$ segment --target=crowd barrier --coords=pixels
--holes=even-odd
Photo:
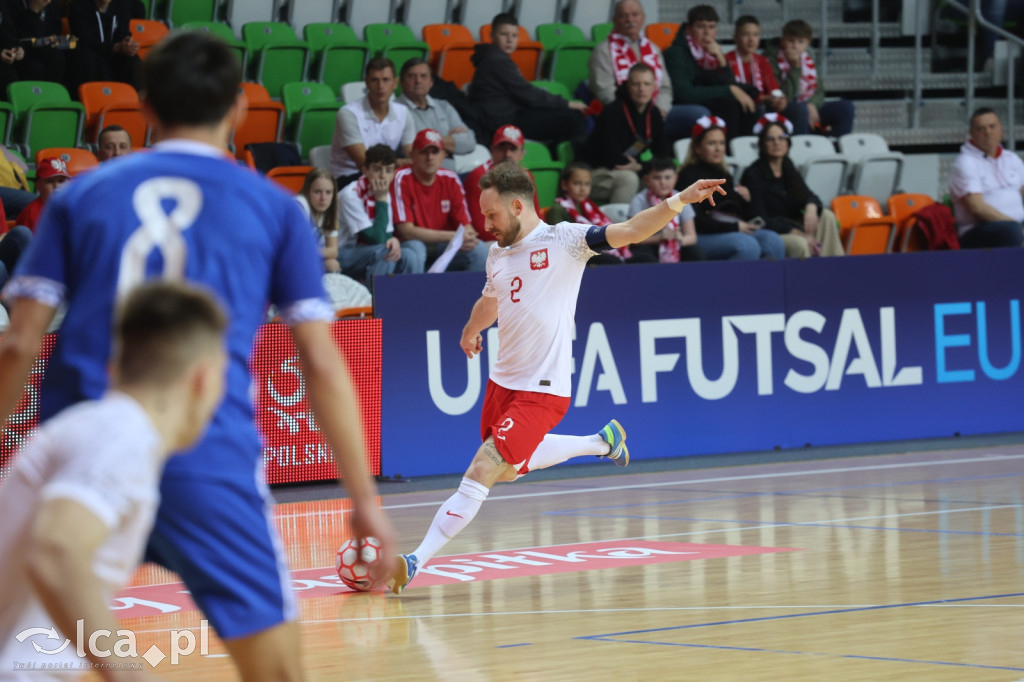
[[[1024,250],[1006,249],[990,252],[943,252],[767,262],[726,262],[592,268],[585,273],[579,298],[573,351],[572,406],[556,433],[592,434],[614,416],[626,427],[632,457],[642,459],[1023,430],[1020,305]],[[489,368],[497,356],[497,329],[485,332],[483,353],[470,361],[459,348],[460,333],[485,280],[480,272],[390,277],[375,281],[375,314],[384,320],[382,473],[404,477],[463,472],[479,444],[479,415]]]
[[[306,399],[306,387],[300,371],[297,353],[288,328],[282,324],[269,324],[261,327],[254,344],[251,362],[256,420],[264,442],[264,462],[267,482],[272,484],[335,479],[337,475],[330,450],[325,443]],[[366,459],[368,470],[375,475],[381,474],[381,320],[375,319],[338,320],[331,325],[331,336],[346,358],[359,397],[361,416],[366,442]],[[38,421],[38,396],[40,382],[57,337],[56,333],[45,336],[41,353],[34,366],[25,392],[0,438],[0,476],[7,470],[15,452]]]

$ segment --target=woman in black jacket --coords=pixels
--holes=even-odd
[[[752,210],[765,220],[766,227],[780,234],[785,245],[787,257],[836,256],[844,253],[838,234],[838,224],[832,212],[823,208],[821,200],[811,191],[788,155],[793,125],[780,114],[771,113],[759,120],[754,129],[759,136],[759,159],[744,171],[741,182],[749,190]]]
[[[470,101],[479,109],[482,127],[489,139],[501,125],[512,124],[521,129],[526,138],[543,141],[561,141],[582,139],[586,134],[586,124],[583,114],[587,106],[578,101],[569,101],[530,84],[523,76],[510,56],[518,44],[518,21],[509,13],[500,13],[492,20],[492,44],[478,44],[471,59],[476,69],[468,90]]]
[[[783,242],[776,232],[761,228],[761,223],[750,205],[750,194],[744,186],[734,185],[733,179],[724,164],[726,142],[725,125],[721,118],[712,116],[700,118],[693,128],[689,153],[680,172],[675,188],[684,188],[701,178],[715,179],[723,177],[726,181],[722,186],[726,193],[725,197],[715,197],[715,207],[707,203],[693,204],[698,245],[708,260],[749,259],[767,258],[780,259],[786,254]]]

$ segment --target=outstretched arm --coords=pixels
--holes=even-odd
[[[714,194],[727,194],[720,186],[724,183],[724,179],[699,180],[682,191],[657,205],[646,209],[635,215],[624,223],[616,223],[607,228],[605,235],[608,245],[615,248],[639,243],[650,237],[666,226],[677,214],[681,212],[686,204],[698,203],[706,199],[714,206]]]

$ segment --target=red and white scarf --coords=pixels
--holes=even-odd
[[[663,199],[657,196],[648,189],[646,193],[648,204],[651,207],[656,206],[661,203],[662,203]],[[674,229],[679,229],[680,225],[679,218],[680,214],[678,214],[665,226]]]
[[[680,251],[678,242],[674,239],[664,240],[659,244],[659,263],[676,263],[680,262]],[[657,196],[649,190],[646,193],[648,204],[652,207],[662,203],[663,199]],[[676,230],[680,229],[679,213],[665,226]]]
[[[731,68],[737,83],[743,84],[747,83],[746,71],[744,67],[745,63],[739,57],[736,51],[726,54],[726,59]],[[750,63],[751,82],[757,88],[760,93],[765,91],[764,77],[755,54],[751,59]]]
[[[804,51],[801,55],[801,70],[799,90],[797,96],[797,101],[807,103],[815,93],[817,86],[816,67],[808,52]],[[783,52],[780,48],[777,54],[777,63],[782,80],[785,80],[791,67]]]
[[[612,32],[608,38],[614,76],[617,86],[627,80],[630,68],[637,63],[637,57],[630,45],[628,38],[616,32]],[[645,37],[640,36],[640,60],[652,68],[655,73],[655,85],[661,83],[664,69],[659,56],[655,51],[653,43]]]
[[[362,202],[370,220],[375,219],[375,198],[370,190],[368,177],[362,174],[356,183],[356,192],[357,196]]]
[[[570,197],[560,196],[555,199],[556,203],[566,210],[574,222],[595,225],[599,227],[606,227],[612,223],[611,219],[595,204],[588,198],[578,205]],[[626,247],[621,247],[608,252],[609,254],[616,255],[623,259],[632,257],[631,251]]]
[[[691,35],[687,32],[686,37],[690,51],[697,64],[704,70],[718,70],[719,66],[718,58],[701,46],[695,43]]]

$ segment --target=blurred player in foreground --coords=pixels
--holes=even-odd
[[[482,351],[482,332],[498,322],[500,349],[487,386],[481,418],[481,444],[458,489],[439,509],[423,541],[411,554],[399,555],[389,586],[396,595],[412,580],[418,569],[472,521],[495,482],[514,480],[531,470],[550,467],[574,457],[589,455],[607,458],[624,467],[630,461],[623,428],[614,419],[594,436],[567,436],[547,433],[564,417],[570,403],[571,349],[576,304],[583,272],[591,255],[642,242],[662,229],[688,205],[708,199],[713,206],[723,180],[701,180],[663,202],[639,213],[625,222],[603,227],[569,223],[549,225],[541,221],[533,205],[534,185],[528,173],[513,164],[498,164],[480,179],[480,204],[487,230],[497,239],[487,256],[487,281],[464,329],[460,345],[469,358]]]
[[[139,679],[138,669],[103,669],[111,663],[146,667],[141,658],[98,657],[95,652],[109,650],[117,636],[100,637],[92,647],[89,635],[102,629],[115,634],[119,626],[108,606],[115,590],[126,583],[142,556],[159,500],[159,480],[166,458],[173,451],[190,447],[201,437],[224,394],[227,356],[223,340],[228,318],[209,295],[181,284],[155,283],[136,288],[124,302],[115,330],[111,387],[100,399],[78,403],[47,422],[21,453],[0,493],[0,617],[0,679],[42,680],[48,671],[15,666],[70,664],[61,674],[82,674],[90,660],[104,679]],[[62,638],[49,640],[45,631],[56,625]],[[72,643],[58,654],[45,653],[58,648],[66,637]],[[80,660],[75,651],[81,646],[89,661]],[[83,641],[77,639],[80,620]]]
[[[10,330],[0,343],[0,420],[9,415],[22,389],[42,337],[58,306],[66,301],[69,308],[43,381],[40,416],[45,420],[67,405],[101,395],[107,384],[104,370],[110,349],[109,324],[116,299],[147,278],[185,279],[203,284],[221,298],[230,316],[227,338],[229,364],[226,396],[203,440],[194,449],[169,460],[161,480],[161,501],[145,557],[177,572],[226,645],[244,680],[292,680],[302,678],[297,610],[263,472],[262,450],[254,422],[248,359],[255,336],[272,302],[290,327],[305,376],[308,398],[353,502],[352,534],[379,538],[385,548],[394,546],[394,531],[376,503],[376,486],[367,472],[356,393],[327,326],[335,317],[321,283],[322,263],[306,217],[290,195],[236,162],[226,151],[231,132],[246,114],[246,100],[240,89],[241,69],[231,48],[207,33],[180,31],[162,40],[143,62],[144,105],[159,143],[149,152],[98,167],[54,196],[4,295],[13,305]]]

